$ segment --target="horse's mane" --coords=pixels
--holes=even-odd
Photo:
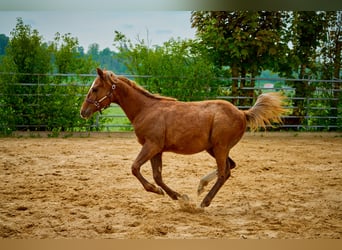
[[[149,97],[160,100],[176,101],[177,99],[169,97],[162,96],[157,94],[153,94],[148,91],[142,87],[140,86],[135,82],[125,77],[121,76],[117,76],[118,79],[124,82],[131,87],[148,97]]]

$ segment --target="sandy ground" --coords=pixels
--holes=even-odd
[[[268,133],[246,134],[239,144],[231,151],[231,157],[237,162],[237,167],[232,171],[232,175],[216,196],[209,207],[203,210],[191,209],[200,203],[208,189],[198,198],[196,192],[199,179],[215,168],[215,161],[205,153],[187,156],[168,153],[164,154],[163,176],[166,183],[175,190],[190,197],[190,208],[188,209],[167,196],[162,196],[146,192],[136,178],[132,176],[130,166],[141,147],[132,133],[92,135],[88,138],[0,138],[0,237],[20,239],[63,238],[107,238],[142,239],[171,238],[192,239],[205,238],[236,239],[298,239],[334,239],[342,237],[342,134],[330,133]],[[143,175],[152,182],[151,168],[149,162],[141,168]]]

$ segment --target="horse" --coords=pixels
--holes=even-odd
[[[216,161],[217,169],[201,179],[197,190],[198,194],[202,193],[206,185],[213,179],[217,178],[215,183],[200,204],[201,208],[208,207],[217,193],[230,176],[232,170],[236,165],[229,155],[231,149],[240,141],[248,126],[253,130],[268,125],[281,122],[281,116],[284,112],[283,103],[284,96],[278,92],[261,94],[254,105],[248,110],[240,110],[228,101],[220,100],[211,100],[192,102],[182,102],[170,97],[166,97],[151,93],[133,81],[125,77],[117,75],[110,71],[97,68],[97,75],[90,88],[80,109],[80,116],[85,119],[90,118],[96,111],[100,112],[112,103],[118,104],[123,110],[132,124],[138,141],[142,146],[141,150],[134,161],[131,167],[132,174],[138,179],[146,191],[164,195],[164,192],[174,200],[185,199],[182,195],[172,189],[164,183],[162,176],[162,158],[163,152],[172,152],[180,154],[194,154],[206,150]],[[141,166],[149,160],[151,164],[154,180],[157,186],[144,178],[140,171]]]

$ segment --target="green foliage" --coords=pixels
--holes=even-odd
[[[119,74],[134,74],[137,82],[153,92],[187,101],[209,99],[221,95],[242,95],[250,97],[250,102],[239,100],[235,104],[250,106],[255,94],[253,88],[259,84],[252,79],[267,69],[278,75],[290,78],[320,79],[341,79],[341,68],[342,24],[341,11],[292,12],[284,11],[250,11],[220,12],[197,11],[192,13],[191,25],[197,29],[197,38],[193,40],[179,40],[171,39],[161,46],[151,46],[143,39],[134,44],[122,33],[115,31],[114,44],[117,50],[113,52],[108,48],[101,50],[98,44],[92,44],[86,54],[83,48],[79,46],[78,39],[70,34],[56,33],[54,41],[46,44],[38,32],[18,18],[17,23],[10,36],[0,35],[0,133],[9,134],[13,130],[44,130],[51,131],[50,136],[58,136],[61,131],[72,131],[76,128],[101,129],[101,122],[94,125],[94,118],[87,122],[79,118],[79,109],[90,84],[93,80],[96,67],[108,68]],[[301,97],[290,104],[293,108],[292,115],[304,118],[305,114],[312,116],[307,125],[320,126],[332,125],[341,127],[342,98],[340,81],[333,82],[331,86],[318,81],[294,81],[285,83],[296,88],[290,93],[292,97]],[[232,76],[236,78],[225,82],[219,79]],[[277,82],[276,87],[282,87],[285,82]]]
[[[82,55],[79,49],[78,43],[78,39],[76,37],[72,37],[70,33],[65,34],[61,35],[57,32],[55,35],[55,39],[51,46],[54,56],[54,64],[58,73],[72,73],[81,74],[89,73],[93,72],[95,68],[99,66],[99,64],[92,60],[91,56]]]
[[[108,48],[106,48],[101,51],[99,49],[99,45],[96,43],[90,45],[87,54],[89,56],[101,66],[101,68],[109,69],[119,74],[122,74],[127,72],[127,70],[126,66],[119,62],[117,58],[117,53],[113,51],[112,51]]]
[[[84,93],[86,93],[89,85],[93,80],[94,76],[81,76],[72,74],[74,75],[57,75],[51,76],[51,83],[43,85],[41,90],[44,94],[40,98],[41,104],[45,103],[48,105],[41,105],[40,119],[46,127],[46,130],[51,131],[58,129],[58,131],[72,131],[76,128],[87,126],[91,122],[80,119],[79,112],[80,107],[84,99]],[[42,114],[48,114],[43,117]],[[46,94],[48,93],[54,93],[52,94]]]
[[[64,131],[84,124],[79,117],[79,109],[83,96],[79,95],[80,88],[74,84],[81,81],[77,77],[61,79],[52,78],[48,75],[54,69],[59,73],[77,72],[78,73],[88,73],[98,65],[88,58],[82,58],[77,50],[78,42],[76,38],[72,38],[69,34],[62,36],[56,35],[55,42],[48,46],[43,41],[37,30],[32,30],[30,26],[24,24],[21,18],[18,18],[15,29],[11,32],[11,36],[4,56],[0,67],[0,71],[3,72],[0,76],[0,119],[1,133],[7,134],[14,130],[27,130],[40,131],[44,130],[53,131]]]
[[[197,29],[197,35],[209,53],[209,57],[216,67],[229,69],[231,75],[237,79],[232,79],[231,95],[255,96],[253,89],[245,89],[243,94],[239,91],[245,87],[254,87],[254,81],[247,82],[243,79],[247,76],[256,77],[262,70],[269,69],[289,78],[310,79],[318,79],[323,76],[327,79],[341,79],[340,71],[341,67],[342,15],[340,11],[296,11],[290,12],[286,11],[236,11],[232,12],[220,11],[194,11],[192,15],[192,26]],[[295,107],[292,115],[302,117],[307,113],[305,99],[316,96],[317,86],[304,79],[303,81],[294,81],[288,84],[295,88],[295,95],[300,98],[294,100],[293,104]],[[341,83],[337,82],[334,87],[333,97],[339,101]],[[330,115],[337,116],[339,102],[331,102]],[[234,104],[247,104],[242,102]]]
[[[201,53],[201,48],[195,41],[189,40],[177,40],[171,39],[160,46],[149,47],[142,39],[138,44],[134,44],[129,40],[120,32],[116,32],[115,43],[120,52],[119,56],[127,68],[130,74],[144,76],[146,77],[138,79],[139,83],[147,88],[152,92],[167,96],[171,96],[181,100],[196,100],[208,98],[216,94],[217,87],[219,83],[216,77],[214,65]]]
[[[30,26],[24,24],[22,19],[18,17],[16,27],[11,33],[11,38],[8,45],[6,52],[6,56],[3,61],[4,65],[4,70],[11,69],[10,73],[11,72],[24,73],[44,73],[48,72],[51,68],[50,61],[50,53],[48,49],[46,44],[43,43],[42,38],[39,34],[37,30],[32,30]],[[25,81],[29,82],[35,79],[29,79],[32,77],[27,75],[23,75],[19,77]]]
[[[47,81],[46,77],[39,77],[36,73],[47,73],[51,69],[50,62],[50,54],[46,44],[42,43],[42,39],[37,30],[32,30],[30,26],[24,24],[21,18],[18,18],[16,27],[11,33],[11,38],[6,49],[6,55],[2,58],[1,71],[6,72],[11,72],[11,74],[5,74],[1,75],[0,90],[1,94],[1,117],[3,128],[7,130],[17,129],[19,124],[36,124],[35,116],[37,112],[37,101],[36,94],[38,90],[38,84],[43,84]],[[19,85],[15,83],[23,83],[23,85]]]
[[[272,59],[276,56],[280,56],[284,48],[284,41],[281,40],[281,32],[284,25],[282,12],[252,11],[244,11],[228,12],[220,11],[216,12],[200,11],[192,12],[192,26],[197,28],[197,34],[201,39],[201,41],[210,52],[210,54],[216,66],[220,67],[224,66],[237,67],[238,73],[242,73],[243,70],[254,75],[260,73],[260,70],[266,66],[273,66]]]
[[[299,11],[297,12],[293,12],[290,18],[291,25],[289,29],[288,35],[293,47],[289,53],[288,63],[291,65],[292,71],[294,76],[300,79],[308,79],[312,78],[317,79],[319,75],[316,60],[319,56],[318,49],[322,42],[326,41],[326,32],[329,24],[326,21],[326,12],[304,11]],[[316,88],[314,84],[309,84],[309,81],[295,81],[290,85],[296,88],[296,97],[314,97]],[[307,111],[305,109],[306,103],[301,99],[296,99],[293,104],[296,108],[293,110],[293,114],[299,116],[304,116]]]
[[[284,12],[274,11],[237,11],[233,12],[219,11],[196,11],[192,13],[192,27],[197,28],[197,35],[200,39],[201,43],[205,47],[208,52],[209,57],[216,67],[220,69],[224,68],[228,70],[230,75],[235,78],[242,77],[242,81],[233,78],[231,91],[233,96],[244,95],[252,97],[256,94],[252,89],[245,89],[243,94],[238,90],[238,86],[241,90],[245,87],[253,88],[255,84],[254,80],[248,82],[244,80],[247,76],[255,77],[260,74],[263,69],[269,69],[274,70],[279,68],[278,61],[274,59],[284,57],[287,46],[282,33],[285,24],[284,20],[285,16]],[[235,104],[246,105],[252,104],[247,98]]]
[[[0,34],[0,62],[1,64],[1,59],[5,54],[5,50],[9,42],[9,37],[8,37],[4,34]]]

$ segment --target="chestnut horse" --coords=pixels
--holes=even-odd
[[[246,111],[242,111],[229,102],[221,100],[214,100],[194,102],[180,102],[175,99],[152,94],[132,81],[124,77],[115,75],[112,71],[101,70],[97,68],[98,75],[91,86],[79,113],[83,119],[89,118],[94,113],[107,107],[112,103],[117,103],[123,110],[132,124],[138,140],[143,147],[132,165],[132,173],[141,183],[146,191],[152,192],[163,195],[164,191],[174,200],[185,197],[174,191],[163,182],[162,175],[162,152],[173,152],[181,154],[194,154],[205,150],[216,160],[217,170],[201,179],[198,190],[198,194],[202,192],[205,185],[216,177],[216,182],[201,203],[201,207],[207,207],[222,186],[231,174],[231,169],[235,167],[235,162],[229,157],[229,153],[233,146],[237,144],[245,132],[247,125],[253,130],[257,129],[259,126],[264,127],[272,122],[281,122],[280,116],[284,111],[282,104],[283,97],[278,93],[268,93],[259,96],[254,106]],[[147,161],[151,162],[154,180],[158,186],[147,181],[140,172],[140,168]]]

